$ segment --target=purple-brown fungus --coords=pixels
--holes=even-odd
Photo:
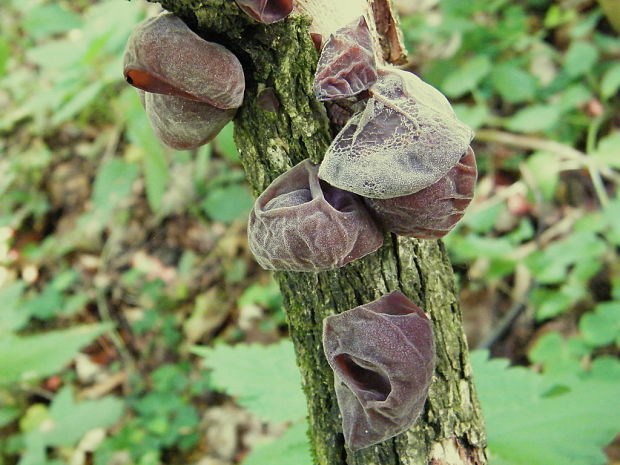
[[[245,85],[243,70],[239,60],[223,46],[205,41],[187,27],[182,20],[171,14],[163,14],[144,21],[138,25],[129,38],[124,57],[124,74],[127,81],[138,89],[152,126],[163,142],[176,149],[195,148],[211,140],[227,122],[231,120],[243,100]]]
[[[320,168],[319,177],[334,186],[366,197],[383,199],[409,195],[430,186],[446,174],[458,161],[467,148],[473,136],[471,129],[457,119],[449,103],[441,93],[411,73],[394,69],[380,69],[378,81],[369,90],[371,96],[368,100],[365,109],[351,118],[329,147]]]
[[[323,338],[324,350],[328,361],[335,374],[335,386],[338,404],[341,412],[345,442],[351,450],[357,450],[385,440],[403,432],[411,427],[423,410],[434,370],[435,349],[431,323],[424,312],[399,291],[394,291],[375,301],[324,319]]]
[[[375,199],[365,198],[365,202],[380,225],[386,230],[401,235],[424,239],[438,239],[447,234],[462,217],[466,208],[472,200],[477,176],[477,171],[474,151],[470,146],[455,166],[450,169],[446,175],[433,184],[411,195],[386,199]]]
[[[320,101],[352,97],[371,87],[378,79],[375,56],[373,49],[373,40],[366,19],[362,16],[351,24],[339,30],[329,38],[322,50],[314,80],[314,91],[316,96]]]
[[[244,12],[257,21],[267,24],[273,23],[283,19],[291,13],[293,9],[293,0],[235,0],[237,4]]]
[[[249,218],[248,231],[250,248],[259,264],[264,268],[270,270],[304,271],[313,272],[337,268],[377,250],[382,245],[383,237],[360,198],[352,194],[333,187],[317,179],[318,167],[305,160],[275,179],[257,199]]]

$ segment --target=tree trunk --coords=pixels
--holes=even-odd
[[[320,465],[362,465],[485,464],[485,438],[481,414],[475,393],[452,270],[445,249],[440,241],[420,241],[386,234],[384,246],[377,252],[335,271],[316,273],[278,272],[276,276],[280,286],[309,406],[310,439],[316,463]],[[305,158],[319,163],[333,136],[323,105],[312,94],[313,74],[318,57],[309,35],[307,18],[296,16],[272,25],[260,25],[241,13],[234,2],[225,0],[159,0],[164,7],[184,18],[190,26],[206,38],[222,43],[238,56],[244,67],[247,85],[244,103],[235,117],[235,137],[248,180],[257,196],[274,178]],[[425,412],[413,428],[397,437],[354,453],[345,448],[333,385],[333,375],[324,356],[321,342],[322,322],[325,317],[374,300],[384,294],[399,289],[428,313],[433,321],[437,354],[436,375],[431,386]],[[281,105],[276,113],[266,111],[257,106],[257,95],[264,88],[272,88]],[[386,48],[394,43],[393,36],[381,43]],[[399,56],[397,52],[387,50],[387,56]]]

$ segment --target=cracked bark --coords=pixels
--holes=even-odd
[[[280,286],[308,402],[310,430],[309,435],[316,463],[322,465],[359,465],[486,464],[484,425],[475,393],[451,266],[441,241],[420,241],[386,234],[384,246],[376,253],[335,271],[316,273],[275,273]],[[257,196],[274,178],[306,157],[319,162],[333,136],[324,108],[313,96],[312,79],[318,57],[307,31],[308,19],[297,16],[269,26],[260,25],[241,13],[233,2],[225,0],[159,0],[163,7],[184,18],[188,24],[205,38],[222,43],[239,57],[244,67],[247,87],[244,103],[235,117],[235,137],[249,183]],[[345,448],[333,385],[333,375],[324,357],[321,343],[322,321],[325,317],[374,300],[384,294],[399,288],[432,317],[436,339],[437,367],[425,411],[419,421],[407,432],[382,443],[354,453]],[[382,43],[384,54],[391,61],[402,59],[394,23],[379,29],[389,35]],[[266,87],[274,90],[281,107],[276,114],[262,110],[257,103],[257,93]],[[375,13],[387,17],[388,0],[375,0],[372,6]]]

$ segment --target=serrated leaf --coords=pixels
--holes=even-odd
[[[212,369],[211,379],[215,385],[230,395],[236,397],[239,404],[263,420],[270,422],[281,422],[299,420],[307,415],[306,401],[301,388],[301,377],[295,361],[293,346],[290,341],[281,341],[280,343],[267,346],[239,344],[234,346],[220,345],[213,348],[195,348],[195,353],[203,357],[205,365]]]
[[[620,157],[617,155],[620,154],[620,131],[616,131],[602,138],[599,142],[595,151],[591,155],[601,165],[613,167],[613,168],[620,169]]]
[[[22,328],[28,320],[30,316],[20,304],[25,286],[24,281],[17,281],[0,288],[0,302],[2,302],[0,309],[0,335],[4,332],[17,330]]]
[[[77,327],[66,330],[61,330],[25,337],[14,335],[3,336],[0,341],[0,385],[7,385],[17,382],[33,380],[56,373],[72,360],[78,351],[111,327],[109,325],[97,324]]]
[[[506,127],[512,131],[528,133],[543,131],[551,128],[556,125],[560,117],[560,109],[551,105],[544,105],[540,104],[530,106],[519,111],[506,122]]]
[[[588,379],[573,385],[562,393],[545,397],[544,380],[542,376],[521,367],[508,368],[506,360],[489,360],[487,352],[475,351],[471,358],[474,371],[474,377],[487,426],[489,452],[500,463],[514,465],[597,465],[606,462],[602,448],[612,440],[620,429],[620,384]]]
[[[301,421],[292,426],[279,438],[273,442],[266,444],[258,445],[254,448],[241,465],[312,465],[313,461],[310,453],[307,432],[308,426],[306,421]]]
[[[559,179],[560,166],[559,161],[557,156],[546,152],[537,152],[527,158],[525,164],[533,181],[537,184],[535,190],[541,193],[544,200],[549,201],[553,199]]]
[[[598,50],[592,44],[582,41],[576,41],[571,44],[565,56],[564,67],[567,73],[572,77],[577,77],[585,74],[593,68],[597,61],[599,56]]]

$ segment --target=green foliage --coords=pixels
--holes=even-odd
[[[311,465],[313,462],[310,454],[308,441],[306,433],[308,426],[305,421],[299,421],[289,428],[277,441],[270,443],[258,446],[249,454],[243,462],[243,465]]]
[[[75,355],[79,350],[109,329],[109,325],[97,324],[99,325],[78,326],[65,330],[59,330],[31,336],[20,336],[9,333],[2,334],[0,338],[0,372],[2,376],[0,380],[0,385],[9,385],[13,383],[31,381],[54,373],[62,369]]]
[[[301,380],[291,341],[283,340],[279,343],[266,346],[239,344],[233,347],[220,345],[213,348],[195,347],[193,352],[203,357],[205,365],[212,369],[211,376],[214,386],[237,398],[238,403],[263,420],[270,422],[280,422],[291,421],[295,422],[278,440],[256,447],[247,457],[242,465],[283,465],[293,463],[300,465],[308,465],[312,464],[306,433],[308,426],[305,420],[307,413],[306,401],[301,388]]]
[[[197,429],[199,422],[199,411],[190,401],[194,395],[204,392],[208,385],[207,379],[190,380],[187,365],[168,364],[160,367],[151,374],[151,388],[135,386],[134,394],[128,398],[128,406],[135,412],[135,416],[125,423],[119,432],[105,441],[97,450],[95,457],[95,465],[106,465],[110,463],[114,455],[120,452],[128,453],[135,462],[143,465],[158,464],[162,462],[162,451],[168,448],[177,447],[184,452],[196,446],[200,436]]]
[[[290,341],[282,341],[277,344],[266,346],[240,344],[235,346],[219,345],[214,348],[195,348],[194,352],[203,357],[206,366],[212,369],[211,378],[214,386],[237,398],[238,403],[263,420],[270,422],[282,422],[306,417],[306,401],[300,388],[301,380]]]
[[[601,449],[611,441],[620,427],[620,404],[616,401],[620,396],[620,384],[598,379],[586,379],[559,392],[550,391],[544,377],[524,368],[508,368],[508,361],[500,359],[488,360],[487,352],[474,352],[472,356],[476,384],[487,424],[489,450],[494,463],[509,465],[584,465],[605,463],[605,457]]]
[[[63,388],[56,396],[48,409],[40,404],[35,404],[31,409],[38,407],[36,418],[31,417],[32,421],[22,422],[23,439],[26,449],[18,465],[39,465],[45,463],[45,447],[73,446],[88,432],[95,429],[109,427],[119,420],[123,411],[123,401],[111,396],[96,400],[84,401],[76,403],[70,388]]]

